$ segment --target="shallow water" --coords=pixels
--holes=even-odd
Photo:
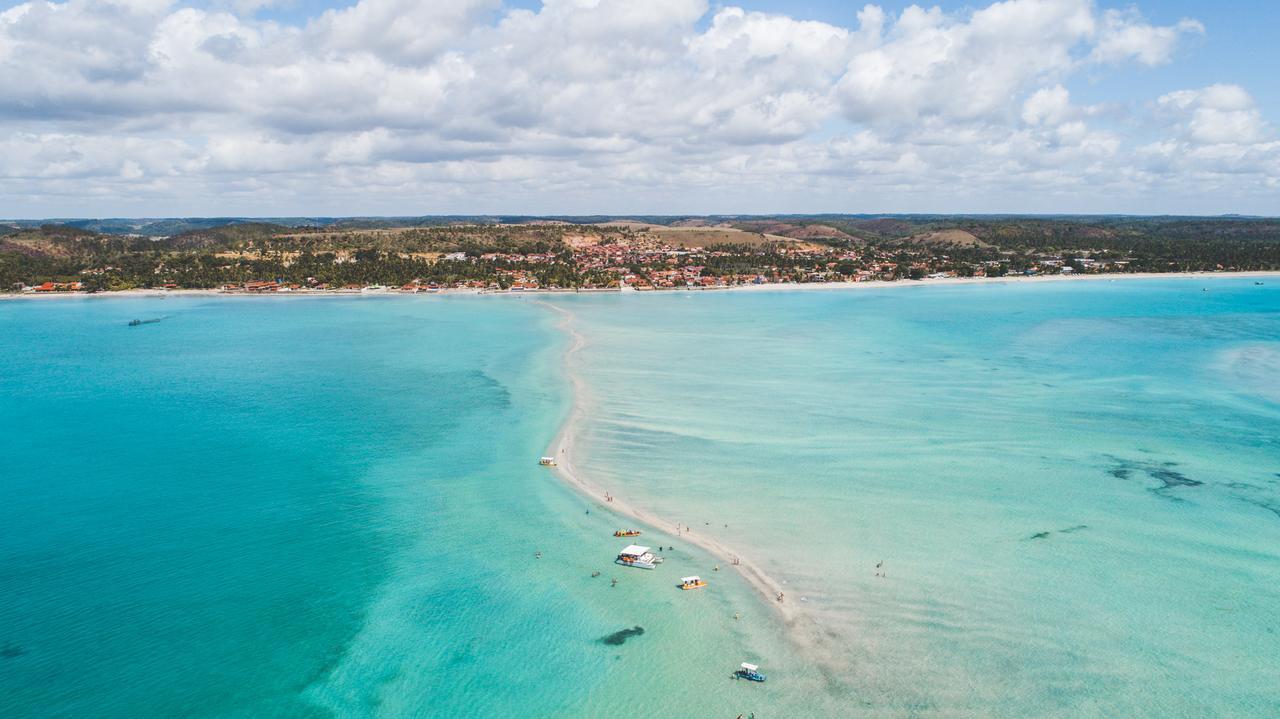
[[[617,494],[735,547],[788,586],[787,596],[825,629],[803,639],[835,661],[838,688],[878,715],[1280,716],[1280,397],[1280,291],[1238,278],[896,288],[831,292],[666,294],[565,300],[587,341],[581,364],[598,397],[585,439],[585,470]]]
[[[582,352],[593,412],[577,464],[616,494],[730,543],[778,577],[809,620],[790,633],[740,579],[662,528],[645,528],[644,544],[677,547],[656,572],[612,565],[620,520],[535,465],[569,409],[557,313],[521,297],[90,299],[0,304],[0,716],[737,716],[1054,716],[1280,715],[1280,644],[1280,413],[1273,370],[1280,351],[1280,285],[1214,279],[800,292],[558,297],[590,342]],[[727,677],[740,660],[760,662],[770,682],[753,686]],[[702,574],[712,586],[692,593],[673,588],[682,574]],[[164,320],[128,328],[130,318]]]
[[[0,716],[342,716],[584,716],[645,710],[731,715],[800,697],[806,679],[753,693],[727,679],[736,662],[788,652],[766,611],[729,575],[705,593],[680,592],[672,585],[681,573],[711,574],[707,559],[678,547],[660,572],[627,571],[612,564],[618,521],[572,493],[535,463],[567,411],[561,362],[564,340],[548,310],[512,298],[106,299],[0,303],[0,586]],[[600,640],[635,625],[645,632],[612,646]],[[128,328],[129,319],[162,317],[163,322]]]

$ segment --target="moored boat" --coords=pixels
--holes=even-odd
[[[547,456],[539,457],[539,464],[543,466],[550,467],[556,467],[557,463],[554,457]]]
[[[629,545],[619,552],[615,563],[625,566],[651,570],[656,568],[656,565],[663,560],[652,552],[649,547],[634,545]]]
[[[707,582],[703,580],[698,576],[691,576],[687,577],[683,577],[679,586],[680,589],[685,590],[697,589],[707,586]]]
[[[738,670],[734,672],[734,677],[756,682],[764,682],[767,678],[758,671],[759,667],[753,664],[743,662]]]
[[[640,536],[641,532],[640,530],[630,529],[624,530],[617,530],[613,533],[615,537],[629,537]]]

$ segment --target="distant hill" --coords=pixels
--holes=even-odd
[[[179,250],[196,250],[236,248],[253,241],[272,237],[280,233],[287,232],[294,228],[278,224],[262,222],[244,222],[186,231],[169,237],[161,242],[166,249]]]
[[[990,247],[990,245],[969,232],[961,229],[947,229],[926,232],[913,235],[896,241],[901,244],[925,245],[939,247]]]
[[[851,243],[861,242],[861,238],[829,225],[818,223],[774,221],[763,220],[735,222],[733,226],[739,229],[798,240],[819,241],[835,241]]]

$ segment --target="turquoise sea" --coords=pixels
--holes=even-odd
[[[790,627],[745,582],[666,527],[643,527],[645,544],[675,546],[654,573],[613,566],[621,520],[536,465],[570,408],[559,314],[530,297],[106,298],[0,302],[0,717],[91,716],[323,717],[666,716],[1279,716],[1280,710],[1280,279],[1211,278],[771,292],[554,296],[588,343],[573,361],[590,388],[577,465],[614,494],[729,544],[783,582],[801,617]],[[754,686],[727,678],[741,660],[759,662],[770,681]],[[685,573],[710,578],[708,589],[682,593],[672,586]]]

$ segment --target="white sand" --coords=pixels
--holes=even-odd
[[[557,459],[556,474],[572,487],[597,502],[598,506],[652,527],[677,528],[684,525],[666,520],[611,493],[612,501],[606,501],[606,490],[593,482],[575,466],[574,443],[580,435],[590,401],[589,392],[575,365],[576,356],[585,344],[585,338],[574,328],[572,312],[548,303],[542,303],[562,315],[561,328],[570,335],[571,343],[564,358],[567,375],[571,385],[573,405],[568,418],[549,447],[547,454]],[[781,584],[768,575],[759,567],[719,541],[686,530],[681,533],[681,540],[697,546],[739,572],[768,602],[778,610],[787,624],[794,624],[798,615],[793,600],[778,602],[775,598],[784,590]],[[739,564],[731,563],[734,557],[738,558]]]
[[[666,293],[670,292],[783,291],[859,290],[947,285],[1034,282],[1114,281],[1136,279],[1200,279],[1231,277],[1280,279],[1280,271],[1247,271],[1241,272],[1115,273],[1076,275],[1052,275],[929,279],[888,281],[793,283],[752,284],[703,288],[668,288],[638,291],[634,294]],[[93,294],[81,292],[19,293],[0,293],[0,300],[25,299],[194,296],[262,297],[321,297],[471,295],[523,297],[551,294],[589,294],[614,293],[618,290],[594,289],[577,291],[573,289],[542,289],[519,292],[480,290],[469,288],[448,288],[435,292],[409,293],[390,288],[375,290],[306,290],[261,293],[237,291],[185,289],[168,290],[154,289],[138,289],[102,292]]]
[[[1049,275],[963,278],[959,277],[935,279],[887,281],[877,280],[857,282],[801,283],[781,283],[754,285],[741,285],[709,289],[733,291],[772,291],[873,289],[899,287],[923,287],[945,285],[963,285],[974,284],[1107,281],[1138,279],[1156,279],[1263,278],[1280,279],[1280,271],[1249,271],[1245,272],[1187,272],[1165,273],[1120,273]]]

